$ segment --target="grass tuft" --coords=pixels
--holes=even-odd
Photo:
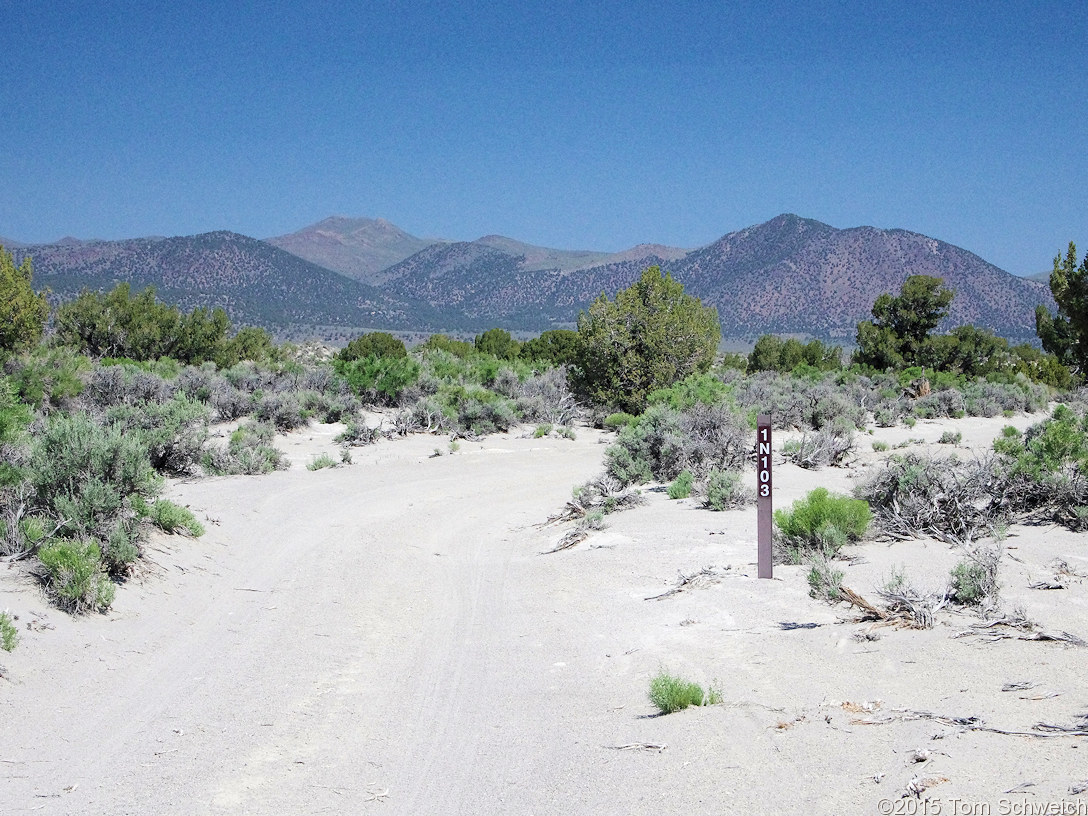
[[[665,715],[692,706],[713,705],[721,702],[721,694],[713,687],[706,693],[699,684],[686,681],[669,673],[664,668],[650,681],[649,700]]]

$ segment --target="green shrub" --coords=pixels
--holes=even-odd
[[[959,445],[962,440],[962,432],[944,431],[938,441],[939,444]]]
[[[872,441],[872,448],[874,452],[885,452],[889,450],[889,443],[885,441],[878,441]]]
[[[647,398],[647,405],[663,404],[680,412],[697,404],[712,405],[727,401],[731,390],[723,381],[707,373],[695,373],[668,387],[652,391]]]
[[[475,348],[478,353],[494,356],[501,359],[512,360],[518,357],[521,349],[521,344],[513,338],[508,331],[498,328],[492,328],[477,336],[474,343]]]
[[[363,359],[372,356],[378,358],[384,357],[399,358],[407,357],[407,351],[403,341],[386,332],[371,332],[360,336],[349,342],[337,355],[338,359],[348,362]]]
[[[66,348],[48,348],[39,345],[28,355],[23,356],[13,364],[14,370],[11,381],[16,396],[21,402],[36,408],[51,408],[62,407],[81,394],[84,388],[83,375],[91,371],[92,365],[89,359]]]
[[[522,343],[519,356],[525,361],[539,361],[555,366],[569,365],[574,362],[577,349],[578,334],[574,331],[561,329],[545,331],[538,337]]]
[[[550,424],[540,424],[535,429],[533,433],[533,438],[540,438],[548,436],[552,431],[554,427]]]
[[[472,355],[475,351],[473,344],[451,338],[443,334],[432,334],[418,349],[424,351],[441,351],[458,358],[464,359]]]
[[[603,294],[579,315],[577,356],[573,379],[576,390],[593,402],[633,413],[640,413],[650,392],[673,384],[693,373],[707,371],[713,362],[720,334],[717,312],[683,291],[683,286],[655,265],[645,270],[638,281],[618,293],[613,301]]]
[[[35,293],[32,287],[32,262],[29,255],[16,267],[12,253],[0,246],[0,356],[5,356],[11,352],[34,346],[41,337],[49,314],[49,307],[45,292]]]
[[[307,470],[314,471],[331,467],[336,467],[337,463],[332,457],[327,454],[323,453],[314,457],[311,462],[307,464]]]
[[[0,648],[8,652],[12,652],[18,643],[19,637],[12,616],[6,612],[0,612]]]
[[[721,702],[721,694],[712,688],[707,694],[700,685],[677,677],[662,669],[651,681],[649,693],[650,702],[664,715],[693,706],[711,705]]]
[[[831,493],[825,488],[816,488],[804,498],[794,502],[791,508],[774,511],[774,519],[781,543],[785,546],[790,561],[797,564],[802,553],[815,551],[830,557],[849,541],[856,541],[864,535],[873,517],[866,501]]]
[[[668,488],[667,493],[670,499],[680,499],[687,498],[691,495],[693,486],[694,477],[690,470],[683,470],[676,478]]]
[[[740,472],[727,470],[713,469],[708,474],[704,506],[713,510],[720,511],[738,508],[751,503],[755,500],[754,491],[743,484]]]
[[[617,412],[608,415],[603,422],[604,427],[609,430],[618,431],[637,422],[638,418],[630,414],[622,412]]]
[[[395,404],[403,392],[419,380],[421,372],[420,363],[411,357],[382,357],[370,356],[365,358],[349,362],[338,360],[334,361],[334,368],[348,383],[354,392],[365,400],[387,404]]]
[[[203,536],[205,529],[188,508],[182,507],[164,499],[159,499],[150,506],[148,517],[151,522],[165,532],[171,535],[181,530],[193,537]]]
[[[24,475],[21,463],[23,442],[26,438],[26,430],[30,422],[30,412],[26,406],[16,400],[13,389],[8,379],[0,376],[0,488],[6,485],[14,485],[23,481]]]
[[[47,545],[38,550],[38,557],[43,569],[42,576],[47,589],[62,607],[76,613],[94,610],[106,611],[114,599],[115,588],[102,570],[100,549],[97,544],[91,541],[60,540]]]
[[[572,427],[565,426],[558,429],[557,435],[561,437],[572,441],[576,439],[576,434]]]

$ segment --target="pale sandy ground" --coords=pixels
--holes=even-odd
[[[1056,643],[952,637],[978,619],[967,613],[943,613],[932,631],[884,630],[881,640],[858,643],[852,610],[809,599],[803,567],[779,567],[772,581],[755,578],[755,511],[713,513],[650,491],[648,505],[609,517],[609,527],[571,550],[542,556],[563,530],[535,528],[602,466],[601,433],[579,428],[577,441],[496,436],[433,459],[447,439],[421,436],[354,450],[354,465],[311,473],[303,467],[317,451],[336,452],[333,426],[315,426],[280,442],[296,464],[287,473],[174,482],[167,494],[207,519],[202,539],[155,536],[149,569],[120,589],[111,613],[74,619],[50,607],[20,570],[0,565],[0,607],[18,615],[22,642],[13,654],[0,653],[0,812],[55,814],[869,814],[962,813],[1088,813],[1088,802],[1069,788],[1088,779],[1088,738],[1036,738],[969,731],[929,719],[863,726],[841,703],[872,704],[880,715],[907,708],[949,717],[980,717],[996,728],[1024,732],[1039,722],[1066,724],[1088,709],[1087,650]],[[1088,637],[1088,579],[1055,591],[1028,590],[1056,556],[1088,575],[1086,537],[1050,527],[1015,527],[1001,573],[1003,599],[1047,626]],[[860,437],[863,452],[855,468],[808,472],[783,464],[774,473],[779,507],[819,485],[848,491],[852,477],[876,459],[870,440],[937,439],[947,427],[963,431],[965,445],[986,445],[1007,420],[934,421]],[[943,543],[922,541],[858,545],[845,583],[867,596],[899,564],[921,584],[940,585],[959,555]],[[724,704],[658,717],[646,697],[650,679],[661,667],[722,689]],[[673,586],[677,575],[712,564],[725,574],[720,582],[661,600],[644,600]],[[913,776],[947,779],[926,792],[928,804],[899,798]],[[639,742],[668,745],[660,752],[615,749]],[[1003,683],[1037,682],[1031,691],[1001,692]],[[910,760],[916,748],[931,752],[925,763]]]

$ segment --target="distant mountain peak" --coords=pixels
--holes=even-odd
[[[377,284],[383,280],[381,272],[438,241],[414,237],[386,219],[357,218],[335,215],[290,234],[267,239],[267,242],[306,260],[364,283]]]

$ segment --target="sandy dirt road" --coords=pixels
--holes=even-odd
[[[646,506],[610,517],[610,527],[572,550],[543,557],[560,532],[534,526],[563,505],[573,486],[601,471],[599,433],[582,428],[577,441],[496,436],[433,459],[434,438],[412,438],[357,450],[352,466],[310,473],[301,465],[312,452],[329,447],[332,429],[317,427],[290,441],[295,468],[269,476],[207,479],[171,484],[169,495],[208,520],[204,538],[155,537],[149,570],[120,589],[111,614],[74,620],[48,607],[33,584],[14,569],[0,570],[0,605],[20,616],[22,644],[0,660],[0,812],[59,814],[452,814],[893,813],[911,780],[929,779],[947,814],[974,804],[1083,803],[1071,790],[1088,776],[1088,738],[1017,738],[893,714],[898,709],[977,718],[1007,730],[1028,731],[1036,721],[1068,722],[1088,708],[1085,651],[1053,643],[1005,641],[988,645],[952,637],[975,619],[960,614],[927,631],[888,631],[878,641],[858,642],[849,612],[808,598],[803,568],[781,568],[774,582],[754,578],[754,510],[717,515],[651,492]],[[1011,537],[1019,557],[1003,575],[1008,595],[1058,627],[1088,635],[1088,582],[1051,594],[1025,588],[1059,554],[1088,574],[1084,537],[1026,527]],[[846,581],[865,592],[898,562],[936,581],[957,559],[943,543],[865,544]],[[649,678],[662,667],[722,690],[724,704],[660,717],[646,699]],[[785,502],[819,483],[848,490],[848,472],[782,468],[775,479]],[[663,600],[645,600],[673,586],[677,575],[712,564],[716,582]],[[868,704],[891,723],[860,726],[856,707]],[[1033,683],[1030,693],[1001,692],[1004,683]],[[960,426],[982,438],[995,429]],[[668,745],[660,751],[625,746]]]

